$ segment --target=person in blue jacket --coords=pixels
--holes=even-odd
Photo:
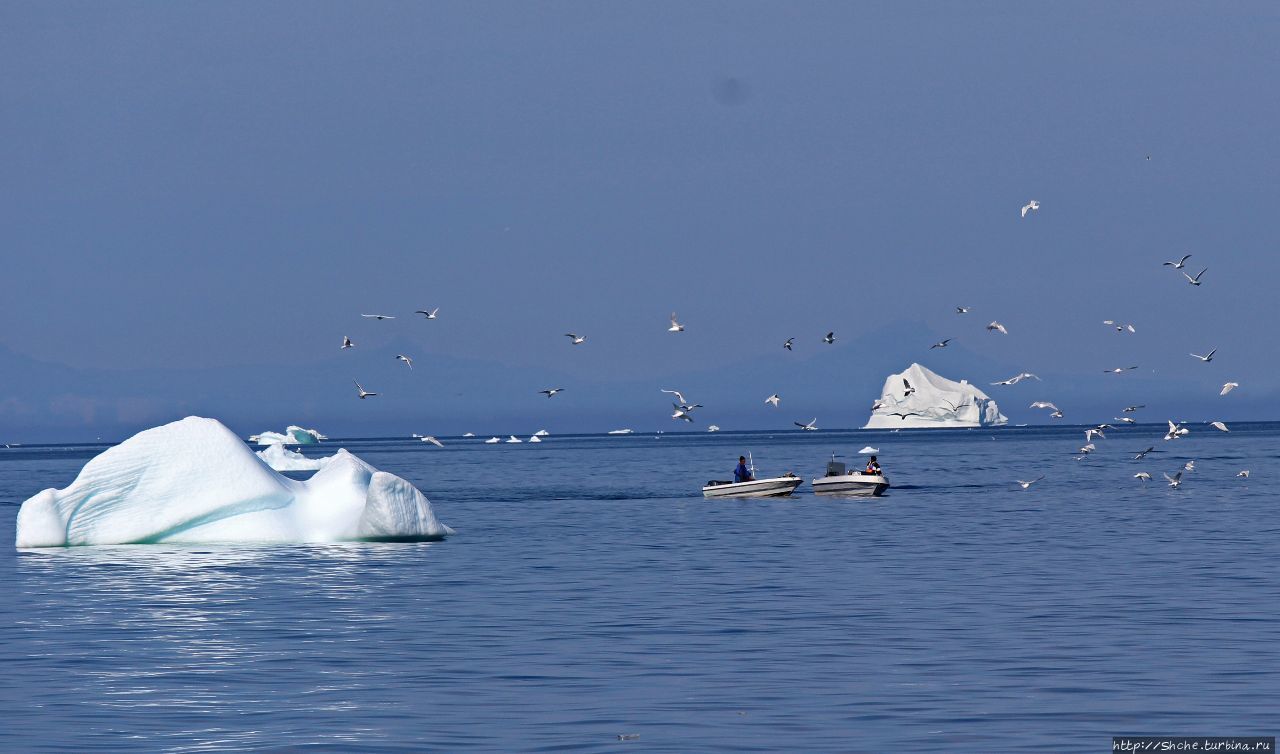
[[[746,464],[746,458],[740,455],[739,463],[734,472],[734,479],[735,483],[753,481],[754,479]]]

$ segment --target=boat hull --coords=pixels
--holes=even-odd
[[[867,475],[856,473],[850,474],[823,477],[812,481],[813,490],[815,494],[822,494],[846,496],[879,496],[890,487],[888,479],[881,475]]]
[[[779,477],[746,482],[709,485],[703,487],[704,497],[711,498],[772,497],[791,495],[794,490],[804,482],[800,477]]]

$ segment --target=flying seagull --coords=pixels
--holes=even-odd
[[[572,342],[572,345],[577,345],[582,344],[586,340],[585,336],[579,336],[575,334],[571,333],[566,333],[565,336],[570,338]]]
[[[963,314],[968,313],[971,309],[971,307],[957,306],[956,311],[957,314]]]
[[[1016,480],[1017,484],[1019,484],[1023,490],[1027,490],[1030,486],[1044,478],[1043,475],[1030,481]]]
[[[1102,439],[1106,439],[1101,429],[1089,428],[1085,430],[1086,438],[1086,443],[1089,443],[1095,435],[1102,438]]]
[[[930,350],[937,348],[946,348],[951,339],[952,338],[948,338],[941,341],[930,346]]]
[[[1189,434],[1189,430],[1186,428],[1176,424],[1170,420],[1168,423],[1169,428],[1163,440],[1174,440]]]
[[[1106,373],[1119,374],[1129,370],[1134,370],[1138,368],[1137,366],[1131,366],[1129,367],[1108,369],[1103,371]]]
[[[414,368],[413,367],[413,360],[412,358],[402,354],[397,354],[395,358],[407,364],[410,369]]]
[[[683,408],[690,409],[702,406],[699,404],[690,404],[679,390],[672,390],[660,389],[661,392],[675,395],[677,400],[679,401],[679,405]]]
[[[428,320],[433,320],[437,318],[439,307],[429,311],[425,310],[417,310],[413,313],[422,314]]]
[[[549,398],[553,397],[556,394],[563,391],[563,388],[556,388],[552,389],[547,389],[539,391],[540,394],[544,394]]]
[[[997,321],[993,321],[986,326],[986,331],[994,331],[1006,335],[1008,334],[1007,328],[1002,324]]]
[[[1119,421],[1126,424],[1135,424],[1137,420],[1131,417],[1115,417],[1114,420]]]
[[[426,442],[434,445],[438,447],[444,447],[443,443],[433,436],[425,436],[421,438],[421,442]]]
[[[1199,273],[1193,277],[1188,275],[1184,272],[1183,274],[1186,278],[1190,285],[1197,286],[1201,285],[1200,277],[1207,271],[1207,267]]]
[[[358,397],[361,399],[365,399],[365,398],[378,395],[377,393],[371,392],[366,391],[358,382],[353,380],[358,390]]]
[[[815,416],[811,421],[807,423],[793,422],[796,426],[805,431],[817,431],[816,422],[817,420]]]
[[[793,343],[795,338],[793,337],[786,340],[783,345],[784,348],[789,351],[793,350]]]
[[[1145,404],[1141,404],[1137,405],[1133,405],[1125,407],[1122,411],[1126,413],[1130,413],[1134,412],[1139,409],[1145,408]]]
[[[1223,432],[1229,432],[1228,427],[1223,422],[1219,421],[1212,421],[1208,423],[1215,428]]]
[[[1122,332],[1127,331],[1131,333],[1136,333],[1136,328],[1131,324],[1123,323],[1113,320],[1104,320],[1102,324],[1113,326],[1117,332]]]
[[[1220,392],[1220,396],[1224,396],[1231,392],[1234,389],[1239,386],[1239,383],[1233,382],[1228,382],[1223,384]]]
[[[674,410],[671,419],[681,419],[688,422],[692,422],[693,420],[691,413],[693,407],[683,406],[672,403]]]
[[[671,325],[668,329],[668,332],[683,332],[686,328],[677,321],[677,316],[675,312],[672,312],[670,320]]]
[[[1037,200],[1032,200],[1021,208],[1021,217],[1025,218],[1029,211],[1035,211],[1040,208],[1040,204]]]
[[[1133,460],[1142,460],[1148,454],[1154,451],[1154,445],[1145,450],[1140,452],[1134,456]]]
[[[1188,460],[1184,465],[1183,470],[1187,472],[1191,472],[1195,470],[1195,460]]]
[[[835,341],[834,331],[827,333],[825,337],[823,338],[823,342],[827,344],[833,344]]]
[[[350,348],[355,345],[348,336],[343,336],[343,343],[340,350]]]
[[[1216,348],[1205,355],[1200,355],[1193,353],[1188,354],[1194,357],[1205,363],[1211,362],[1213,358],[1216,353]]]
[[[1059,419],[1063,417],[1063,412],[1053,403],[1045,401],[1038,401],[1031,404],[1029,408],[1052,409],[1051,418]]]
[[[765,399],[764,403],[773,405],[775,408],[779,406],[780,400],[780,395],[775,393]]]
[[[1193,255],[1187,254],[1177,262],[1173,262],[1167,261],[1162,263],[1162,266],[1170,266],[1176,269],[1182,269],[1185,265],[1186,261]]]
[[[396,317],[392,315],[376,314],[362,314],[361,316],[364,318],[369,318],[379,320],[379,321],[387,319],[393,319]]]
[[[989,383],[994,386],[999,385],[1013,385],[1027,379],[1033,379],[1040,381],[1039,377],[1031,373],[1024,372],[1003,381]]]
[[[1172,488],[1178,488],[1181,483],[1182,472],[1178,471],[1172,478],[1167,473],[1163,474],[1164,478],[1168,481],[1168,485]]]
[[[1133,479],[1134,478],[1144,481],[1150,481],[1152,476],[1147,472],[1138,472],[1133,475]]]
[[[886,415],[891,415],[898,416],[903,422],[907,418],[911,416],[922,416],[924,415],[916,412],[891,412]]]
[[[908,380],[904,377],[902,381],[904,386],[904,399],[915,393],[916,389],[910,384]]]

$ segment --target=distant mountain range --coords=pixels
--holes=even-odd
[[[527,434],[542,428],[555,432],[602,432],[627,426],[640,431],[704,428],[713,422],[725,429],[793,429],[792,422],[817,418],[819,428],[861,427],[886,377],[916,360],[949,379],[974,381],[996,401],[1012,423],[1049,421],[1043,412],[1026,408],[1034,400],[1052,400],[1064,410],[1066,423],[1106,421],[1131,402],[1148,404],[1143,420],[1182,418],[1236,418],[1247,403],[1238,393],[1229,404],[1215,402],[1199,386],[1145,378],[1139,373],[1111,376],[1099,374],[1041,375],[1044,381],[997,388],[988,384],[1024,370],[1026,366],[994,362],[954,342],[945,349],[928,349],[943,336],[919,322],[903,322],[856,336],[837,332],[837,343],[828,346],[815,336],[788,353],[781,345],[730,363],[692,364],[657,381],[594,380],[500,363],[464,359],[424,351],[422,345],[394,342],[376,349],[353,348],[307,364],[200,369],[92,370],[40,362],[0,347],[0,442],[118,440],[141,429],[192,414],[216,417],[243,435],[299,424],[336,436],[433,434]],[[661,388],[681,390],[690,401],[704,404],[692,425],[671,419],[671,396],[659,392]],[[353,378],[379,396],[357,400]],[[401,351],[416,357],[412,371],[393,357]],[[537,392],[554,386],[566,391],[549,399]],[[778,409],[763,400],[776,391],[783,399]]]

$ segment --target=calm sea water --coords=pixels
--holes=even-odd
[[[1279,424],[1237,425],[1226,435],[1198,425],[1187,439],[1162,443],[1163,426],[1110,430],[1094,455],[1075,461],[1084,433],[1075,428],[901,432],[836,432],[550,438],[540,445],[496,445],[454,439],[442,450],[409,440],[332,442],[308,455],[328,454],[340,445],[420,486],[457,535],[442,543],[308,546],[100,547],[31,552],[0,551],[0,751],[562,751],[1103,752],[1117,734],[1275,735],[1280,727]],[[806,484],[793,499],[709,502],[699,495],[702,482],[729,476],[739,454],[750,450],[762,472],[817,476],[833,450],[850,458],[865,444],[876,445],[894,488],[875,500],[815,498]],[[11,535],[19,502],[45,487],[66,485],[98,448],[0,448],[0,530]],[[1197,464],[1181,490],[1130,478],[1137,470],[1172,473],[1192,458]],[[1131,455],[1151,445],[1160,450],[1139,463]],[[1047,477],[1025,492],[1012,481]]]

